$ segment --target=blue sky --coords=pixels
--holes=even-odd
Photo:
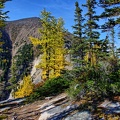
[[[75,4],[76,0],[18,0],[20,1],[16,0],[13,0],[9,2],[6,2],[5,9],[5,11],[11,11],[8,13],[9,19],[8,19],[9,21],[14,20],[25,18],[34,17],[40,17],[40,13],[44,8],[48,11],[52,13],[52,15],[56,17],[57,18],[58,18],[62,17],[65,23],[65,28],[68,29],[69,32],[72,32],[73,31],[71,26],[74,25],[74,16]],[[78,0],[79,4],[79,5],[87,3],[86,2],[86,0]],[[84,7],[83,11],[84,9],[83,13],[86,13],[86,9]],[[97,13],[100,13],[101,11],[102,10],[97,10]]]
[[[75,4],[76,0],[13,0],[9,2],[6,2],[4,11],[11,11],[8,14],[9,18],[8,21],[16,20],[24,18],[35,17],[40,17],[40,13],[44,8],[48,11],[52,13],[52,15],[56,17],[57,18],[58,18],[62,17],[65,23],[64,27],[70,32],[72,33],[73,30],[71,26],[74,25],[74,16]],[[79,5],[87,3],[86,2],[86,0],[78,0],[79,4]],[[100,7],[98,10],[97,8],[97,13],[99,14],[103,11]],[[105,38],[106,35],[104,34],[102,34],[101,38]],[[119,43],[120,45],[120,41],[116,40],[118,41],[116,41],[117,47]],[[86,13],[86,9],[84,7],[83,12],[84,13]],[[104,23],[103,21],[103,20],[98,23],[102,24]]]
[[[45,7],[46,9],[46,10],[52,13],[52,15],[56,17],[57,18],[62,17],[64,20],[65,24],[65,28],[69,30],[71,33],[72,29],[71,26],[74,25],[74,14],[75,4],[76,0],[13,0],[9,2],[6,2],[5,7],[5,11],[11,11],[8,14],[8,15],[10,18],[8,19],[9,21],[14,20],[25,18],[32,17],[40,17],[40,13]],[[85,3],[86,0],[78,0],[79,4]]]

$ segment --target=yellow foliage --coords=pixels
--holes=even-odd
[[[23,83],[21,84],[20,85],[18,89],[15,93],[15,96],[13,97],[18,98],[20,98],[28,96],[33,92],[33,83],[32,83],[30,75],[29,76],[25,76],[23,79]]]
[[[4,42],[0,42],[0,46],[4,44]]]
[[[49,78],[47,79],[52,78],[59,76],[60,76],[61,70],[63,70],[64,69],[67,62],[64,57],[64,56],[66,53],[66,51],[64,47],[64,36],[63,21],[60,17],[60,19],[54,19],[56,18],[49,16],[52,15],[48,12],[45,11],[45,10],[40,13],[42,13],[41,17],[42,24],[42,28],[39,29],[41,35],[41,39],[30,37],[30,39],[34,46],[35,45],[41,45],[42,47],[41,51],[42,49],[43,54],[41,58],[41,62],[35,67],[40,68],[43,70],[42,73],[42,79],[47,80],[45,79]]]
[[[0,48],[0,52],[2,52],[4,50]]]
[[[1,60],[5,63],[8,61],[5,59]]]
[[[30,39],[33,45],[37,45],[41,44],[41,42],[38,38],[30,37]]]
[[[84,57],[84,59],[88,64],[89,62],[91,66],[93,66],[97,64],[97,52],[100,47],[101,46],[99,46],[96,44],[95,44],[92,49],[88,51]]]

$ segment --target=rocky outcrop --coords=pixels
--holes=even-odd
[[[107,100],[103,101],[99,101],[99,105],[98,102],[96,105],[98,105],[97,107],[100,111],[101,108],[101,112],[95,113],[89,109],[83,108],[85,101],[83,100],[75,101],[71,101],[68,97],[66,93],[63,93],[56,96],[54,96],[46,97],[45,99],[36,101],[32,103],[24,104],[25,99],[19,99],[11,100],[0,102],[0,116],[5,115],[8,120],[12,120],[13,118],[17,118],[17,120],[101,120],[99,119],[107,120],[104,116],[99,118],[98,115],[101,114],[101,115],[104,114],[110,116],[110,115],[114,116],[110,119],[112,120],[113,119],[118,120],[120,115],[120,104],[118,99],[117,101],[111,100],[112,101]],[[95,105],[96,104],[92,103],[91,105]],[[115,117],[115,115],[117,116],[119,117]]]
[[[11,120],[13,118],[17,118],[17,120],[49,120],[90,120],[91,116],[91,114],[87,111],[79,111],[78,108],[79,105],[75,103],[73,104],[71,100],[70,102],[65,93],[63,93],[57,96],[54,96],[47,98],[44,100],[37,101],[31,104],[24,105],[20,106],[17,104],[12,107],[12,109],[9,108],[8,107],[6,112],[1,112],[1,114],[0,115],[4,113],[8,119],[9,120]],[[15,101],[11,103],[16,103],[17,101]],[[21,101],[19,100],[18,100],[19,103]]]
[[[35,58],[32,64],[33,64],[33,66],[31,70],[31,74],[33,81],[34,84],[36,84],[40,82],[41,80],[42,82],[41,75],[41,69],[37,69],[36,66],[37,65],[38,65],[40,61],[40,57],[42,57],[40,56],[36,58]]]

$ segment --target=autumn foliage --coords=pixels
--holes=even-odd
[[[28,96],[33,92],[33,83],[32,83],[30,75],[29,76],[25,76],[23,79],[23,83],[21,84],[20,85],[18,89],[15,93],[15,98],[20,98]]]
[[[35,45],[41,45],[42,47],[41,51],[42,51],[43,55],[42,53],[41,62],[35,67],[42,69],[42,79],[44,80],[54,78],[60,76],[61,70],[62,70],[66,67],[64,66],[68,63],[65,60],[64,56],[66,53],[66,51],[64,47],[64,38],[63,40],[64,35],[63,20],[61,18],[59,19],[54,18],[49,12],[46,12],[46,10],[44,10],[41,12],[41,16],[42,28],[39,29],[40,35],[41,33],[41,37],[40,39],[32,37],[30,37],[30,39],[34,46]]]

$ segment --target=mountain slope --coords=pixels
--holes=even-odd
[[[40,19],[38,18],[27,18],[25,19],[17,20],[9,22],[6,23],[6,27],[5,29],[6,31],[9,35],[12,42],[12,55],[13,57],[16,53],[19,47],[20,48],[23,44],[28,43],[28,44],[30,43],[29,38],[31,36],[35,37],[39,37],[39,35],[38,28],[41,27]]]
[[[6,22],[6,25],[5,30],[3,33],[3,40],[5,44],[1,47],[6,51],[8,51],[8,53],[9,54],[6,54],[2,55],[4,59],[10,59],[7,61],[9,61],[4,70],[3,68],[2,70],[2,66],[0,66],[0,75],[4,73],[2,72],[6,70],[5,69],[7,69],[3,76],[5,75],[5,79],[4,80],[0,82],[0,100],[2,100],[7,99],[9,95],[9,91],[6,89],[9,88],[11,89],[14,88],[18,85],[17,83],[22,80],[23,76],[27,74],[31,74],[34,80],[34,83],[38,83],[41,79],[40,75],[41,71],[36,69],[35,66],[40,60],[39,59],[40,51],[38,50],[40,46],[35,47],[34,48],[30,42],[29,38],[30,36],[38,38],[40,37],[39,29],[42,25],[41,26],[40,18],[34,17],[32,18],[28,18],[12,21],[10,21]],[[70,40],[72,37],[72,35],[71,34],[67,32],[67,33],[65,36],[65,47],[68,48],[69,48],[71,43]],[[15,85],[12,86],[13,82]],[[1,76],[0,78],[1,80]],[[8,47],[8,50],[7,49]]]

